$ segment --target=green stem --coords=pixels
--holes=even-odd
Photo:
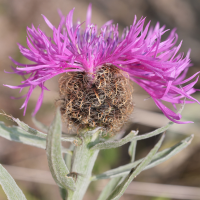
[[[91,178],[92,172],[99,150],[92,150],[88,147],[91,142],[95,142],[98,136],[98,131],[97,134],[93,135],[93,137],[86,137],[82,138],[82,143],[80,146],[76,146],[74,150],[72,161],[71,176],[73,176],[76,183],[76,189],[75,191],[69,190],[68,192],[68,196],[67,200],[82,200],[84,196],[91,181]]]

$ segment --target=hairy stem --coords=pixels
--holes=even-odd
[[[98,131],[97,134],[93,135],[93,137],[86,137],[82,138],[82,144],[76,147],[75,147],[72,160],[71,176],[73,176],[76,183],[76,189],[75,191],[69,190],[68,192],[68,196],[67,200],[82,200],[91,181],[91,177],[94,164],[96,160],[99,150],[93,150],[89,149],[89,143],[94,142],[98,136]]]

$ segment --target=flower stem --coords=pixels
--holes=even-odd
[[[68,192],[68,196],[67,200],[82,200],[91,181],[91,177],[94,164],[96,160],[99,150],[91,150],[89,147],[89,143],[94,142],[98,137],[98,131],[92,136],[94,137],[88,136],[82,138],[82,144],[78,146],[75,147],[72,159],[72,161],[71,176],[73,176],[75,181],[76,181],[76,189],[75,191],[69,190]]]

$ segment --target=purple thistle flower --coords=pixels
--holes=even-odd
[[[133,24],[125,29],[120,37],[118,31],[118,26],[109,21],[103,25],[99,30],[96,25],[90,23],[91,17],[91,5],[89,5],[87,15],[85,31],[82,27],[83,25],[78,22],[73,25],[73,15],[74,9],[70,11],[66,18],[60,11],[61,20],[58,28],[52,25],[47,18],[43,16],[46,23],[53,30],[53,38],[49,37],[38,27],[37,29],[33,26],[27,29],[28,36],[27,41],[28,49],[19,44],[20,51],[24,56],[36,64],[21,64],[11,58],[14,64],[22,67],[12,68],[15,73],[22,76],[29,75],[29,77],[23,81],[21,85],[16,86],[4,85],[13,89],[22,89],[29,86],[29,91],[22,97],[26,97],[25,101],[21,108],[24,108],[24,114],[25,114],[29,98],[36,86],[41,87],[41,93],[37,102],[33,115],[37,113],[42,103],[44,90],[48,90],[44,85],[47,80],[59,74],[71,72],[85,72],[92,77],[96,72],[100,68],[104,65],[113,65],[129,74],[129,79],[136,83],[146,90],[159,108],[165,115],[169,119],[174,122],[179,124],[190,123],[189,121],[184,122],[180,121],[181,115],[174,112],[164,105],[163,101],[171,103],[176,109],[176,104],[187,104],[196,102],[200,102],[190,95],[197,91],[193,87],[198,80],[198,76],[192,83],[191,81],[199,72],[189,78],[185,79],[188,68],[191,66],[189,57],[190,49],[185,57],[182,53],[177,54],[182,42],[177,46],[175,46],[178,38],[174,28],[170,33],[167,39],[161,42],[161,36],[167,31],[163,25],[161,28],[158,22],[154,28],[149,28],[150,22],[144,27],[145,18],[141,18],[138,22],[135,17]]]

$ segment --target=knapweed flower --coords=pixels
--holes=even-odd
[[[106,22],[101,28],[97,28],[97,25],[91,23],[91,5],[88,7],[86,22],[82,23],[78,22],[73,24],[73,8],[65,18],[60,11],[61,21],[57,28],[44,16],[44,20],[53,32],[53,37],[48,37],[38,26],[37,30],[34,26],[26,28],[28,36],[27,41],[28,49],[19,44],[19,48],[22,54],[35,64],[21,64],[11,58],[14,63],[20,67],[13,68],[13,72],[23,77],[29,77],[20,83],[23,84],[16,86],[5,85],[13,89],[21,89],[29,87],[24,104],[22,106],[25,115],[28,102],[32,92],[38,85],[41,89],[41,93],[37,102],[33,115],[37,113],[42,103],[44,90],[48,90],[45,86],[45,81],[59,74],[62,74],[59,81],[60,87],[60,96],[59,100],[62,114],[68,121],[68,123],[92,126],[102,126],[109,129],[125,122],[133,109],[132,96],[133,89],[132,84],[134,82],[146,90],[155,103],[168,119],[176,123],[190,123],[180,121],[181,115],[167,107],[162,103],[167,102],[172,104],[176,110],[176,104],[185,104],[199,102],[190,95],[196,91],[193,87],[199,78],[194,79],[199,72],[189,78],[185,79],[189,67],[191,66],[189,57],[190,51],[184,57],[183,53],[178,53],[181,43],[177,47],[176,44],[178,37],[174,29],[169,34],[167,40],[161,41],[161,36],[168,31],[163,25],[161,28],[158,22],[154,28],[149,28],[150,22],[144,27],[145,17],[138,20],[135,18],[133,24],[125,29],[120,37],[118,30],[118,25],[114,25],[111,21]]]

